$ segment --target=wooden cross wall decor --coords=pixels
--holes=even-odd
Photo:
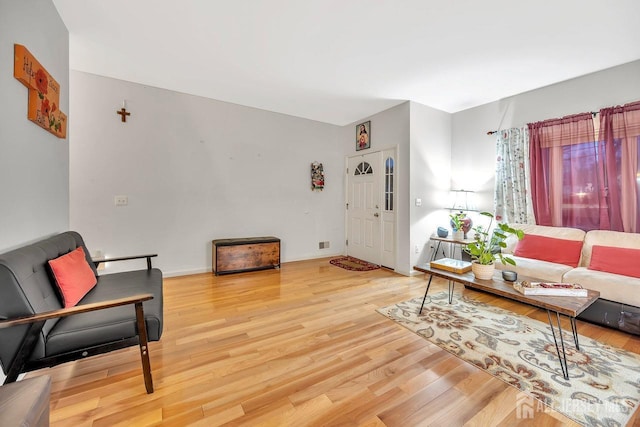
[[[130,116],[131,114],[131,113],[126,111],[125,107],[123,107],[118,111],[115,112],[120,115],[121,115],[121,120],[122,122],[126,122],[126,116]]]

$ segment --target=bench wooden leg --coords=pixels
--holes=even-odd
[[[148,347],[146,323],[144,317],[142,301],[135,304],[135,305],[139,343],[145,386],[148,394],[153,393],[153,384],[150,363]]]

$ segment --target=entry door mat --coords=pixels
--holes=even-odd
[[[379,309],[378,312],[451,353],[526,393],[524,397],[537,399],[551,408],[585,426],[624,426],[636,410],[640,397],[640,355],[609,346],[588,337],[579,336],[580,351],[576,350],[570,328],[564,336],[570,380],[564,380],[550,328],[546,323],[507,311],[456,293],[452,304],[448,304],[448,292],[440,292],[430,297],[420,315],[416,314],[423,299],[419,297]]]
[[[377,269],[381,266],[374,264],[349,256],[345,257],[336,258],[329,260],[330,264],[340,267],[347,270],[354,271],[368,271]]]

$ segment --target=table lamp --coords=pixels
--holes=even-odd
[[[462,227],[461,228],[464,234],[464,239],[467,239],[467,234],[473,225],[472,221],[466,214],[467,211],[476,211],[474,200],[474,191],[460,190],[450,190],[450,197],[451,203],[449,209],[452,211],[459,211],[457,215],[461,218]],[[453,229],[455,226],[453,221],[450,222]]]

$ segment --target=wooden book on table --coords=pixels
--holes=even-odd
[[[430,267],[452,272],[460,274],[467,272],[471,270],[471,263],[466,261],[459,260],[450,258],[444,258],[436,260],[430,262]]]

